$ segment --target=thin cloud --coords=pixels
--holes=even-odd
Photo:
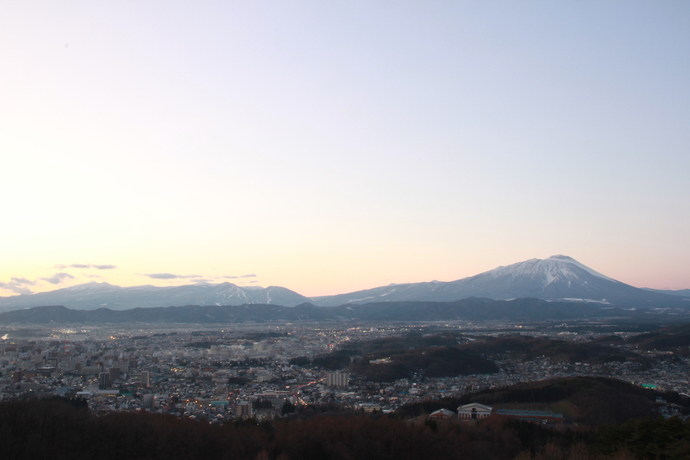
[[[19,285],[35,285],[36,283],[32,281],[25,278],[22,278],[15,277],[11,278],[11,283],[13,283]]]
[[[64,272],[59,272],[61,273],[56,273],[52,276],[47,278],[40,278],[43,280],[48,282],[52,284],[60,284],[66,279],[74,279],[75,277],[69,274]]]
[[[53,267],[62,270],[66,269],[64,268],[85,269],[94,268],[100,270],[105,270],[114,269],[118,267],[116,265],[108,264],[87,264],[76,263],[67,265],[63,264],[57,264]]]
[[[255,278],[258,276],[255,274],[245,274],[247,275],[231,276],[223,276],[222,278],[226,279],[230,279],[249,278]]]
[[[153,279],[159,279],[163,280],[178,279],[201,278],[201,275],[180,275],[168,273],[154,273],[150,274],[142,274],[142,276],[146,276]]]
[[[241,278],[255,278],[258,276],[255,274],[249,274],[245,275],[242,275]]]
[[[32,294],[34,293],[23,284],[29,284],[33,285],[34,283],[31,282],[22,278],[14,278],[8,283],[0,282],[0,289],[8,290],[14,293],[21,294]],[[14,280],[24,280],[29,282],[27,283],[23,283]]]

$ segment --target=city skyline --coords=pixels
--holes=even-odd
[[[690,115],[689,5],[683,2],[542,2],[458,3],[320,2],[139,3],[31,2],[6,5],[0,18],[0,54],[5,66],[0,78],[0,151],[4,153],[0,177],[4,219],[0,228],[0,296],[43,291],[100,280],[121,286],[232,282],[240,285],[283,286],[307,296],[333,295],[395,283],[456,280],[529,259],[565,254],[611,278],[634,286],[661,289],[690,289],[690,155],[687,125]]]

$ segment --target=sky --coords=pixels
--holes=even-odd
[[[0,296],[27,294],[96,281],[126,286],[232,282],[239,285],[282,286],[308,296],[338,294],[394,283],[455,280],[528,259],[565,254],[607,276],[635,286],[668,289],[690,288],[690,22],[689,1],[370,1],[25,1],[0,4]]]

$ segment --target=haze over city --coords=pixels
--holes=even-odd
[[[0,16],[0,131],[2,214],[0,229],[0,296],[46,291],[96,280],[124,286],[231,282],[242,285],[283,286],[307,296],[332,295],[394,283],[458,279],[524,260],[565,254],[610,277],[634,286],[661,289],[690,289],[690,129],[690,29],[690,5],[686,2],[296,2],[27,2],[3,4]]]

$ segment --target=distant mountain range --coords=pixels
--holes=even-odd
[[[283,321],[287,322],[312,321],[331,321],[354,320],[383,322],[402,321],[500,321],[509,322],[590,319],[618,319],[660,321],[660,315],[649,315],[645,309],[626,310],[615,307],[602,308],[594,304],[552,302],[536,299],[497,300],[469,298],[453,302],[386,302],[345,305],[328,308],[307,304],[290,307],[260,304],[233,306],[200,306],[194,305],[174,307],[138,308],[117,311],[106,308],[91,310],[76,310],[58,306],[37,307],[0,313],[0,324],[91,324],[95,325],[144,323],[157,324],[231,324],[247,322],[260,322]]]
[[[472,297],[481,297],[499,300],[519,298],[536,298],[554,301],[579,301],[621,306],[644,307],[672,305],[677,306],[682,305],[683,298],[690,300],[690,296],[672,295],[668,293],[637,288],[612,279],[593,270],[567,256],[557,255],[544,259],[533,259],[507,266],[503,266],[471,277],[449,282],[427,282],[392,285],[345,294],[314,298],[315,304],[323,306],[334,306],[346,304],[386,301],[451,301]],[[690,302],[685,303],[690,307]]]
[[[593,270],[567,256],[558,255],[543,259],[533,259],[488,271],[475,276],[449,282],[438,281],[392,285],[338,295],[309,298],[282,287],[241,287],[231,283],[186,285],[173,287],[140,286],[120,287],[105,283],[89,283],[37,294],[0,297],[0,312],[41,306],[58,305],[80,310],[93,310],[101,308],[112,310],[196,305],[217,306],[257,304],[293,307],[307,303],[322,307],[383,302],[451,302],[473,297],[500,300],[531,298],[552,301],[583,302],[622,307],[690,307],[690,290],[670,292],[637,288],[612,279]]]
[[[294,306],[310,301],[310,299],[286,288],[272,286],[267,288],[255,287],[241,287],[228,282],[215,285],[209,284],[201,284],[167,287],[148,286],[122,287],[109,284],[94,282],[36,294],[0,297],[0,311],[5,311],[39,306],[58,305],[81,310],[92,310],[100,308],[107,308],[111,310],[122,310],[136,308],[146,308],[191,305],[232,305],[255,304],[272,304],[288,306]]]

